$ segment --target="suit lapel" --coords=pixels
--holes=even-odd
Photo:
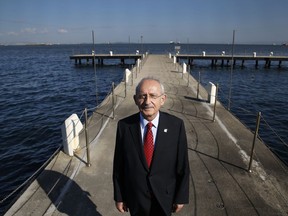
[[[153,157],[152,166],[151,168],[153,168],[153,162],[156,161],[155,163],[157,163],[157,159],[162,156],[158,154],[158,152],[162,152],[161,149],[164,148],[165,148],[166,139],[166,135],[168,131],[167,125],[166,118],[162,116],[160,111],[159,122],[157,131],[157,135],[156,137],[154,153]]]

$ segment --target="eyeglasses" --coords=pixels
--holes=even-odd
[[[139,100],[147,100],[148,97],[148,95],[151,100],[155,100],[161,97],[162,95],[163,97],[163,94],[159,95],[153,94],[138,94],[140,95],[136,95],[136,98]]]

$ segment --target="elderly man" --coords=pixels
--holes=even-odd
[[[114,199],[118,210],[123,213],[129,210],[130,214],[134,216],[164,216],[171,215],[171,213],[180,211],[184,204],[188,203],[189,199],[189,166],[187,148],[187,139],[184,124],[182,120],[167,113],[160,111],[161,106],[164,105],[166,98],[163,85],[156,79],[152,78],[143,78],[137,86],[134,98],[135,103],[138,107],[140,112],[119,121],[117,129],[116,142],[114,157],[113,175],[114,193]]]

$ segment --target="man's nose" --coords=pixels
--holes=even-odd
[[[148,93],[145,99],[145,102],[146,104],[150,104],[151,102],[151,97]]]

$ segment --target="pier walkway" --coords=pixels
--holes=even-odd
[[[216,216],[229,215],[238,216],[247,215],[252,216],[267,215],[288,215],[288,171],[286,166],[278,160],[262,142],[256,141],[254,158],[250,172],[247,171],[253,138],[253,133],[248,129],[219,103],[217,103],[215,122],[213,120],[213,106],[207,103],[207,91],[201,87],[198,100],[196,95],[197,83],[190,75],[179,72],[172,59],[162,55],[149,55],[142,69],[133,75],[133,80],[128,81],[126,98],[124,91],[124,83],[119,84],[115,90],[116,107],[113,120],[110,103],[112,99],[110,95],[94,113],[89,122],[89,131],[91,167],[86,166],[86,155],[83,133],[80,138],[82,149],[73,157],[69,157],[61,151],[10,209],[5,215],[75,215],[107,216],[130,215],[117,213],[113,199],[112,168],[117,122],[122,118],[138,111],[132,99],[136,85],[143,77],[152,76],[160,79],[164,84],[168,98],[162,110],[184,119],[187,135],[190,167],[191,171],[190,186],[190,203],[183,208],[181,212],[174,215],[185,216]]]

